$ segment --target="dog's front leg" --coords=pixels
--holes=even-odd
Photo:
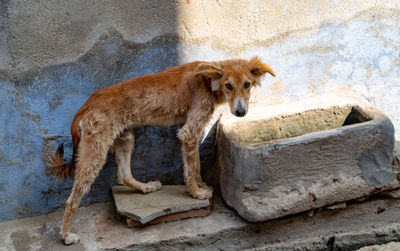
[[[190,193],[194,198],[203,199],[208,199],[212,197],[212,189],[208,188],[202,188],[198,182],[198,178],[200,175],[200,164],[198,144],[198,139],[191,141],[186,142],[182,142],[182,149],[184,164],[184,176],[185,182],[189,189]]]
[[[194,198],[203,199],[208,199],[212,197],[212,188],[208,187],[202,182],[201,177],[200,170],[199,143],[199,139],[204,126],[208,121],[209,116],[204,116],[203,119],[196,118],[196,120],[192,120],[188,119],[188,122],[180,129],[178,133],[178,137],[182,143],[182,149],[184,165],[184,176],[185,182],[189,189],[190,193]]]

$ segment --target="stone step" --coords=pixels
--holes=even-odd
[[[164,185],[161,189],[155,192],[144,194],[139,191],[123,186],[116,186],[112,187],[113,196],[115,201],[116,209],[119,214],[126,217],[126,220],[129,227],[134,227],[154,224],[193,217],[205,216],[209,214],[211,209],[211,204],[209,200],[201,200],[192,198],[189,193],[185,185]]]

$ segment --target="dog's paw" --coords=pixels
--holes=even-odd
[[[197,199],[208,199],[212,198],[213,192],[212,188],[210,186],[209,188],[211,189],[207,189],[199,188],[198,190],[194,191],[191,193],[192,197],[196,198]]]
[[[68,233],[64,238],[64,244],[66,245],[70,245],[75,244],[79,242],[79,238],[77,234],[72,233]]]
[[[145,183],[142,189],[141,189],[143,193],[148,193],[156,191],[161,189],[162,185],[161,185],[160,181],[153,181]]]
[[[213,191],[213,190],[212,186],[207,186],[207,184],[205,183],[199,183],[200,188],[201,188],[208,191],[212,193]]]

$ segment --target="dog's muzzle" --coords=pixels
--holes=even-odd
[[[235,111],[235,115],[239,117],[242,117],[246,115],[246,110],[242,109],[239,109]]]
[[[241,98],[237,98],[234,103],[235,104],[234,109],[235,107],[235,112],[233,114],[239,117],[242,117],[246,115],[247,111],[243,102]]]

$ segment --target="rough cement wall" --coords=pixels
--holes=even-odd
[[[0,27],[0,125],[0,220],[4,220],[40,214],[63,206],[72,186],[71,180],[57,182],[55,178],[47,175],[43,157],[62,141],[67,145],[66,159],[71,157],[70,125],[76,112],[94,90],[140,75],[159,71],[178,64],[178,51],[179,42],[175,23],[177,19],[175,3],[167,1],[128,1],[124,2],[108,1],[38,1],[34,2],[18,1],[2,1]],[[136,129],[136,147],[133,158],[135,176],[141,180],[160,179],[165,183],[182,183],[182,164],[179,143],[175,136],[177,128],[144,127]],[[115,161],[111,157],[84,202],[105,201],[111,198],[110,186],[116,181]]]
[[[247,57],[258,55],[272,66],[278,75],[276,79],[266,78],[261,91],[271,96],[271,104],[311,95],[332,88],[354,88],[384,111],[393,121],[397,129],[400,125],[398,93],[400,95],[400,5],[398,1],[299,1],[230,1],[226,0],[132,1],[14,1],[0,1],[0,220],[4,220],[41,214],[62,206],[70,192],[72,181],[57,182],[55,178],[47,176],[43,158],[61,140],[71,147],[69,127],[75,113],[94,90],[146,73],[156,72],[171,66],[194,60],[217,60],[234,57]],[[143,127],[136,129],[136,148],[133,154],[132,168],[136,177],[142,180],[160,179],[165,183],[182,183],[180,145],[175,136],[176,128]],[[111,157],[85,200],[85,202],[110,200],[110,187],[116,176],[115,163]],[[210,165],[214,157],[212,133],[202,146],[203,162]],[[65,155],[70,156],[69,147]]]
[[[276,79],[266,78],[263,83],[262,92],[269,95],[270,103],[278,103],[313,95],[327,90],[341,88],[351,88],[359,92],[378,108],[384,111],[392,120],[397,130],[396,136],[400,139],[400,101],[399,97],[400,90],[400,1],[375,1],[371,0],[361,1],[338,0],[300,1],[274,1],[193,1],[179,9],[181,19],[178,23],[184,47],[180,54],[183,61],[199,58],[219,58],[242,57],[247,58],[257,55],[273,67],[277,75]]]

